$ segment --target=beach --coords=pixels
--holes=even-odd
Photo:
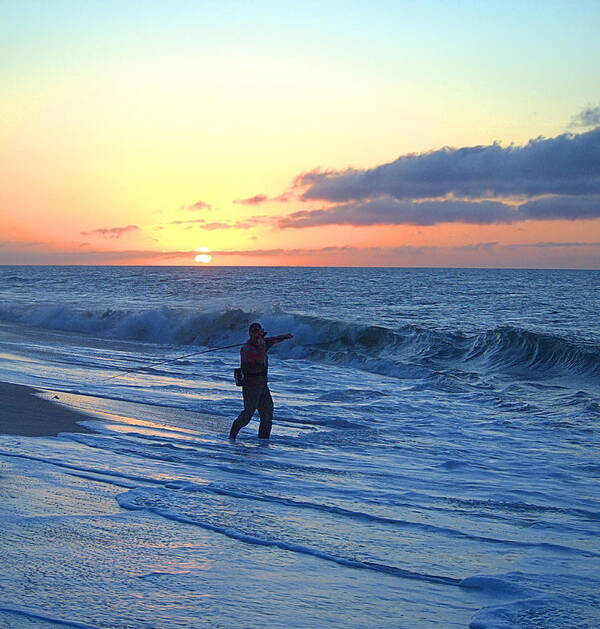
[[[47,436],[56,436],[63,432],[90,432],[88,429],[78,423],[89,418],[66,407],[48,400],[38,397],[36,390],[30,387],[0,381],[0,434],[19,435],[32,437]]]

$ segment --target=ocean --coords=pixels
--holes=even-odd
[[[284,628],[591,628],[600,626],[600,323],[600,271],[457,269],[166,267],[19,267],[0,267],[0,380],[42,388],[45,395],[92,415],[84,425],[94,431],[43,439],[0,434],[0,557],[0,627],[61,627],[129,628],[213,627]],[[230,443],[228,428],[243,406],[232,374],[239,361],[238,348],[196,353],[245,342],[248,324],[257,319],[271,335],[291,333],[295,336],[271,349],[269,380],[276,407],[271,441],[258,441],[256,418]]]

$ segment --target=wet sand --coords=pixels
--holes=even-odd
[[[92,432],[76,422],[90,419],[90,417],[36,396],[36,390],[30,387],[8,383],[0,382],[0,433],[35,437],[36,436],[56,436],[62,432]]]

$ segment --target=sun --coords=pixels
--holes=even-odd
[[[202,246],[196,249],[197,252],[200,252],[199,255],[195,256],[195,261],[207,264],[212,260],[212,256],[207,254],[211,250],[207,247]]]

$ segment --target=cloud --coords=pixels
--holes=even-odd
[[[504,248],[509,249],[517,249],[536,248],[540,249],[563,248],[584,248],[589,247],[596,248],[600,247],[600,242],[586,242],[576,241],[574,242],[539,242],[535,243],[513,244],[505,245]]]
[[[208,231],[219,230],[225,230],[230,229],[234,226],[230,223],[216,222],[212,222],[201,226],[201,229],[210,230]]]
[[[276,196],[270,197],[264,194],[258,194],[252,197],[244,199],[235,199],[233,202],[237,204],[250,205],[259,205],[265,203],[279,203],[283,204],[288,203],[293,200],[298,200],[299,196],[305,187],[306,187],[305,178],[316,171],[308,171],[296,176],[288,188],[283,192]]]
[[[372,258],[402,254],[415,255],[422,255],[429,252],[438,251],[459,251],[474,252],[491,250],[499,245],[496,241],[489,243],[478,243],[455,247],[425,246],[401,245],[402,246],[379,247],[331,246],[316,248],[298,248],[288,249],[282,248],[211,251],[213,256],[265,257],[318,256],[325,254],[337,254],[349,256],[356,256],[360,255]]]
[[[572,117],[571,121],[569,125],[571,128],[578,127],[591,127],[600,125],[600,105],[595,107],[590,106],[584,109],[576,115]]]
[[[252,197],[244,199],[237,199],[232,202],[237,204],[248,205],[258,205],[267,202],[269,199],[267,195],[262,194],[258,194]]]
[[[112,239],[115,238],[120,238],[123,234],[132,232],[136,232],[140,230],[139,226],[135,225],[129,225],[124,227],[100,228],[95,230],[80,232],[80,234],[85,236],[100,235],[106,238]]]
[[[233,222],[211,222],[209,223],[204,219],[175,220],[170,222],[169,225],[190,225],[185,229],[190,229],[195,223],[200,229],[213,230],[218,230],[237,229],[246,230],[254,228],[264,224],[273,223],[274,219],[271,217],[263,215],[257,215],[246,219]]]
[[[26,248],[34,248],[45,245],[45,243],[41,241],[20,241],[4,240],[0,240],[0,250],[4,249],[6,250],[11,249],[16,246]]]
[[[273,223],[274,218],[267,216],[259,215],[257,216],[253,216],[243,220],[239,220],[232,223],[212,223],[202,226],[203,229],[234,229],[247,230],[255,228],[261,225]]]
[[[217,222],[212,222],[208,223],[205,219],[192,219],[190,220],[179,220],[171,221],[168,225],[186,225],[185,229],[188,230],[192,229],[195,224],[201,229],[212,231],[215,230],[225,230],[233,228],[238,228],[245,229],[249,227],[242,220],[235,223]]]
[[[233,225],[234,228],[247,230],[264,225],[273,224],[277,220],[270,216],[262,215],[255,215],[243,220],[236,221]]]
[[[275,197],[273,197],[269,200],[276,202],[283,203],[287,203],[291,201],[293,199],[297,197],[296,193],[292,190],[289,190]]]
[[[176,259],[186,258],[192,263],[194,256],[198,254],[194,251],[126,250],[82,250],[79,244],[74,244],[66,248],[58,248],[50,243],[31,243],[20,241],[1,241],[0,246],[0,264],[115,264],[142,261],[153,262],[170,261]]]
[[[279,219],[278,224],[280,228],[301,228],[335,224],[356,226],[395,225],[430,226],[443,223],[464,223],[481,225],[500,224],[508,224],[528,220],[579,220],[600,218],[600,195],[578,196],[566,196],[546,197],[516,205],[508,204],[500,201],[484,200],[479,201],[449,200],[421,201],[399,200],[389,197],[381,198],[370,201],[341,204],[325,209],[297,211]]]
[[[454,200],[417,202],[410,200],[399,200],[388,197],[370,201],[344,204],[326,209],[295,212],[279,220],[279,227],[284,228],[293,227],[297,228],[331,224],[344,224],[360,226],[383,224],[392,225],[410,225],[429,226],[441,223],[457,222],[479,224],[510,223],[517,220],[514,207],[497,201],[452,201]]]
[[[576,220],[600,218],[600,195],[579,196],[561,195],[563,196],[549,197],[539,199],[522,204],[519,208],[519,213],[524,219],[541,220]]]
[[[211,210],[213,205],[201,200],[199,200],[192,204],[184,204],[179,206],[179,209],[182,210],[194,211]],[[164,212],[161,209],[160,213]]]
[[[212,209],[212,206],[208,203],[201,200],[199,200],[193,204],[186,206],[186,209],[193,211],[208,210]]]
[[[293,248],[251,249],[211,251],[215,262],[219,264],[219,257],[274,258],[284,264],[291,259],[300,257],[306,259],[306,265],[314,262],[323,263],[324,256],[333,265],[395,266],[402,265],[446,266],[450,264],[460,265],[487,262],[494,265],[513,266],[515,262],[515,251],[529,252],[526,258],[519,258],[521,266],[538,266],[540,260],[545,260],[545,266],[554,267],[559,264],[582,268],[598,268],[598,253],[600,242],[576,242],[549,242],[506,244],[491,242],[474,243],[454,247],[409,245],[382,247],[331,246],[318,248]],[[3,241],[0,245],[0,264],[106,264],[171,263],[175,261],[192,264],[197,251],[193,250],[160,251],[152,250],[80,251],[75,244],[72,249],[58,250],[49,244]]]
[[[503,147],[496,143],[486,146],[447,148],[422,154],[405,155],[392,162],[364,170],[325,171],[317,169],[297,175],[292,184],[302,202],[322,201],[325,207],[294,212],[278,219],[279,228],[296,228],[336,224],[360,226],[375,225],[404,225],[429,226],[442,223],[507,224],[528,220],[579,220],[600,218],[600,127],[578,135],[564,134],[551,139],[535,138],[524,145]],[[589,109],[585,119],[592,120],[596,110]]]
[[[317,200],[335,203],[370,200],[381,197],[390,197],[398,200],[443,198],[449,196],[478,199],[512,196],[569,195],[600,194],[600,127],[580,135],[564,134],[551,139],[539,138],[530,140],[526,145],[502,147],[498,144],[458,148],[445,148],[427,153],[405,155],[392,162],[365,170],[350,169],[343,171],[313,171],[297,177],[294,185],[307,187],[300,199],[307,201]]]
[[[455,247],[454,250],[459,251],[470,252],[474,252],[489,251],[494,249],[498,247],[499,243],[496,241],[494,242],[490,242],[471,244]]]
[[[448,247],[431,245],[415,246],[411,245],[371,247],[337,246],[331,246],[316,248],[296,248],[292,249],[278,248],[211,251],[213,256],[266,257],[319,256],[325,254],[342,254],[350,257],[360,255],[376,258],[382,256],[386,257],[394,255],[412,255],[419,256],[434,252],[454,252],[473,253],[488,252],[500,250],[528,249],[575,248],[600,248],[600,242],[545,242],[518,244],[503,244],[495,242],[484,242]]]
[[[388,254],[403,253],[421,253],[424,248],[411,246],[393,247],[363,247],[341,246],[330,246],[318,248],[297,248],[291,249],[279,248],[211,251],[213,257],[221,255],[226,256],[255,257],[270,257],[313,256],[325,254],[346,254],[350,255],[367,254],[371,256]]]

